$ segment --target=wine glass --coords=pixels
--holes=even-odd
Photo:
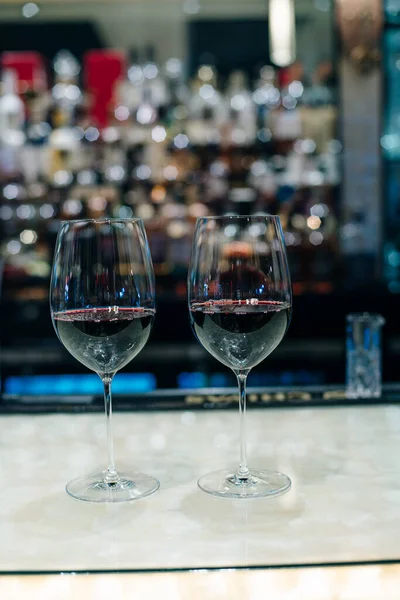
[[[278,346],[285,334],[291,318],[292,297],[290,277],[280,221],[278,216],[222,216],[197,219],[188,278],[188,296],[191,325],[197,338],[207,351],[223,364],[232,369],[237,378],[239,389],[240,435],[240,462],[237,470],[220,470],[199,478],[198,485],[203,491],[216,496],[235,498],[252,498],[282,494],[290,489],[291,481],[285,474],[263,470],[249,469],[247,462],[245,424],[246,402],[246,379],[251,369],[262,361]]]
[[[158,489],[159,483],[155,478],[138,472],[118,473],[115,466],[113,445],[111,385],[114,375],[137,355],[147,342],[155,315],[155,285],[153,268],[145,230],[141,219],[93,219],[62,222],[57,239],[51,278],[50,301],[53,325],[60,341],[75,358],[87,367],[97,373],[103,382],[108,444],[108,466],[105,471],[77,478],[67,484],[66,489],[69,494],[79,500],[95,502],[119,502],[137,499],[149,495]]]

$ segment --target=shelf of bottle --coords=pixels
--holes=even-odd
[[[48,302],[49,284],[50,282],[49,277],[34,277],[30,276],[25,273],[21,273],[18,278],[13,277],[13,279],[5,278],[3,296],[5,300],[15,299],[23,302],[32,300]],[[186,299],[187,295],[187,291],[186,284],[184,280],[176,282],[170,289],[164,289],[163,283],[167,284],[174,280],[172,273],[158,270],[156,265],[155,270],[156,276],[159,280],[157,283],[157,296],[158,300]],[[336,286],[330,281],[295,281],[292,286],[294,296],[301,296],[307,294],[311,294],[324,295],[332,293]]]

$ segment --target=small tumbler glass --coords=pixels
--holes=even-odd
[[[381,365],[381,327],[385,324],[385,320],[380,314],[360,313],[352,313],[347,316],[346,343],[347,356],[346,373],[346,396],[349,398],[376,398],[381,396],[381,382],[382,378]]]

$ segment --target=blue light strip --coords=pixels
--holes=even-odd
[[[4,388],[5,393],[15,395],[81,395],[102,394],[103,388],[100,378],[94,374],[77,375],[45,375],[23,376],[11,376],[5,379]],[[157,385],[155,376],[150,373],[138,373],[132,374],[123,373],[117,374],[113,382],[113,393],[118,394],[141,393],[152,391],[156,389]]]
[[[249,381],[250,386],[259,387],[264,387],[284,385],[321,385],[325,382],[323,373],[316,371],[296,370],[294,371],[284,371],[276,373],[266,372],[256,372],[250,374]],[[219,372],[208,374],[200,372],[183,372],[178,375],[177,380],[177,385],[178,389],[197,389],[205,387],[234,387],[236,384],[234,376],[227,371],[226,373],[219,373]]]

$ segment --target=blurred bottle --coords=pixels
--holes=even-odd
[[[0,97],[0,176],[5,177],[17,176],[21,170],[19,151],[24,144],[25,138],[23,131],[25,116],[25,111],[24,104],[17,92],[17,79],[14,70],[5,70],[3,74],[3,93]]]
[[[116,94],[114,110],[114,114],[116,122],[122,125],[127,123],[130,116],[135,114],[141,103],[143,98],[143,88],[144,78],[142,65],[140,65],[138,48],[132,48],[129,53],[129,64],[126,77],[116,84]]]
[[[233,71],[229,77],[227,88],[225,93],[226,113],[226,117],[231,123],[231,142],[235,145],[242,145],[246,146],[252,144],[256,140],[257,124],[257,117],[256,108],[249,89],[247,83],[245,74],[241,71]]]
[[[203,146],[210,144],[219,144],[220,140],[220,128],[225,121],[225,109],[223,99],[218,89],[218,75],[216,69],[209,65],[202,65],[198,70],[190,85],[191,97],[188,105],[189,113],[189,120],[187,126],[187,130],[189,138],[193,144]]]
[[[47,174],[50,180],[58,186],[63,187],[70,185],[73,180],[72,171],[80,165],[81,151],[81,139],[84,133],[82,129],[81,136],[74,128],[75,110],[83,101],[83,96],[78,83],[78,78],[81,68],[79,63],[73,55],[67,50],[61,50],[55,57],[53,64],[55,78],[52,93],[53,102],[51,110],[51,118],[52,130],[49,136],[48,161]]]
[[[165,121],[167,114],[167,108],[170,101],[170,96],[167,84],[164,75],[161,71],[159,66],[156,61],[155,49],[153,45],[148,45],[145,50],[145,62],[143,66],[144,85],[144,89],[150,90],[151,102],[156,109],[160,120]]]

